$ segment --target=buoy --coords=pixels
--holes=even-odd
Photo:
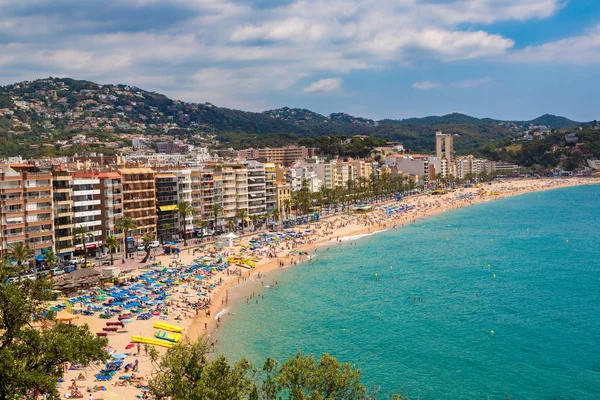
[[[568,243],[569,242],[567,238],[566,243]]]
[[[392,268],[394,267],[390,266],[390,270],[394,269]]]
[[[488,264],[488,268],[490,268],[490,264]]]
[[[493,278],[496,279],[496,274],[495,275],[494,273]]]
[[[446,238],[446,240],[449,240],[449,238]]]
[[[491,335],[494,335],[494,330],[492,330],[490,331]]]

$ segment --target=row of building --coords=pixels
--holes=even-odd
[[[164,242],[180,237],[197,235],[202,228],[234,219],[242,209],[247,216],[262,215],[276,208],[282,208],[286,199],[290,199],[290,185],[285,183],[284,168],[273,164],[250,160],[240,164],[222,164],[212,163],[199,167],[175,167],[156,169],[145,167],[129,167],[98,170],[73,171],[53,170],[25,163],[2,165],[0,175],[0,207],[1,211],[0,254],[6,254],[16,242],[25,242],[40,262],[45,252],[52,250],[61,258],[68,259],[75,253],[86,251],[91,255],[102,248],[107,236],[114,236],[123,241],[123,233],[117,229],[117,221],[123,217],[131,217],[138,227],[131,233],[129,248],[136,247],[135,239],[148,234]],[[187,216],[180,215],[177,205],[186,201],[193,211]],[[80,227],[86,227],[83,241],[75,234]],[[278,168],[280,181],[276,181]],[[218,206],[216,217],[214,204]]]

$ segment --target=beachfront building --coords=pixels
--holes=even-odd
[[[94,256],[98,249],[102,247],[102,216],[99,184],[100,182],[98,178],[89,174],[79,173],[74,173],[72,183],[73,219],[73,229],[84,227],[88,230],[83,239],[78,235],[74,238],[75,242],[75,250],[81,253],[85,252],[90,256]]]
[[[174,174],[177,181],[177,203],[185,202],[191,205],[192,203],[192,182],[191,171],[188,167],[184,169],[171,169],[167,172]],[[194,233],[193,214],[190,214],[184,218],[178,215],[178,229],[181,238],[184,234],[188,237]]]
[[[212,208],[214,200],[214,181],[213,170],[208,168],[200,167],[198,168],[193,168],[191,173],[192,185],[192,205],[194,212],[192,221],[195,231],[198,233],[202,227],[214,219],[213,211]]]
[[[428,181],[429,179],[429,157],[417,154],[405,154],[401,155],[400,154],[387,156],[385,160],[385,165],[390,168],[395,167],[400,173],[404,173],[412,175],[416,175]]]
[[[286,203],[291,200],[291,187],[289,183],[283,182],[275,182],[276,191],[277,195],[277,207],[279,211],[280,209],[280,214],[282,219],[287,219],[290,217],[289,213],[290,211],[288,207],[286,207]]]
[[[258,159],[277,164],[289,165],[298,160],[314,156],[314,148],[298,147],[294,145],[284,146],[286,147],[275,148],[249,149],[241,151],[237,153],[247,159]]]
[[[104,242],[108,236],[115,236],[118,240],[119,246],[118,251],[123,251],[120,247],[123,241],[123,232],[116,229],[116,224],[119,219],[123,217],[123,190],[121,176],[118,172],[112,171],[107,172],[102,172],[95,175],[99,183],[95,186],[100,192],[100,198],[101,222],[102,239]]]
[[[74,222],[72,190],[73,178],[70,172],[54,172],[52,181],[53,187],[54,242],[56,256],[61,260],[69,260],[72,256],[75,249],[73,235]]]
[[[156,192],[154,172],[151,168],[121,168],[118,170],[121,176],[123,191],[123,216],[130,217],[137,223],[137,228],[132,234],[140,239],[147,233],[156,238]],[[127,247],[132,248],[133,244]],[[134,240],[129,241],[134,243]]]
[[[334,178],[335,176],[334,186],[339,187],[347,187],[350,182],[355,183],[357,178],[356,171],[353,164],[348,162],[337,162],[335,165],[335,171]]]
[[[54,249],[53,234],[52,176],[50,172],[41,170],[30,164],[6,164],[0,167],[0,196],[2,229],[0,231],[0,254],[4,255],[8,254],[15,243],[23,242],[29,246],[37,262],[43,261],[43,255],[46,251]]]
[[[248,178],[247,169],[244,165],[237,164],[233,166],[235,174],[236,190],[236,211],[241,210],[246,210],[248,213]]]
[[[299,163],[294,164],[288,169],[287,178],[287,182],[290,186],[292,191],[297,191],[301,189],[305,183],[310,192],[315,192],[319,191],[323,184],[322,180],[318,178],[316,170],[313,165],[308,165],[299,161]]]
[[[277,169],[275,163],[265,163],[264,166],[265,170],[265,174],[266,208],[269,212],[274,210],[277,206],[277,191],[275,183],[277,180]]]
[[[266,202],[266,193],[265,170],[264,164],[254,160],[249,160],[242,163],[246,168],[247,172],[247,187],[248,209],[248,215],[264,215],[267,209]]]
[[[178,217],[177,213],[178,193],[177,187],[178,187],[177,177],[172,173],[158,173],[155,175],[156,189],[157,217],[157,236],[160,241],[164,243],[173,240],[179,230]]]

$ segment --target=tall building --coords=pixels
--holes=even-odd
[[[436,134],[436,157],[442,159],[440,158],[445,158],[448,162],[452,162],[453,158],[453,138],[451,134],[444,134],[439,130]]]
[[[123,190],[123,212],[124,216],[132,218],[137,224],[137,229],[133,232],[140,240],[146,233],[156,238],[156,193],[154,171],[149,168],[122,168],[118,170],[121,175]]]
[[[158,173],[155,175],[156,187],[157,216],[157,231],[158,239],[164,242],[171,241],[176,233],[180,231],[178,220],[177,208],[178,198],[177,185],[178,187],[177,177],[172,173]]]
[[[214,200],[214,183],[213,170],[206,168],[196,168],[191,170],[192,188],[192,206],[194,210],[194,213],[192,221],[195,231],[199,231],[203,222],[209,222],[214,220],[214,217],[212,207]]]
[[[259,159],[263,159],[271,163],[288,165],[300,159],[313,156],[314,152],[314,148],[298,147],[290,144],[289,146],[277,148],[268,148],[252,150],[252,158]]]
[[[183,169],[172,169],[167,172],[174,174],[177,182],[177,203],[182,202],[186,202],[192,205],[192,185],[191,170],[187,168]],[[181,233],[180,234],[189,236],[194,233],[193,214],[190,214],[184,219],[178,215],[178,229]]]
[[[53,174],[53,199],[54,221],[54,240],[56,256],[61,260],[66,260],[70,259],[75,249],[74,245],[73,234],[74,221],[73,212],[72,186],[73,180],[71,172],[57,172]]]
[[[46,251],[54,250],[53,231],[52,177],[51,172],[41,170],[32,165],[26,164],[12,164],[2,166],[0,173],[0,196],[2,227],[0,234],[1,245],[0,254],[7,254],[14,243],[23,242],[29,246],[37,261],[41,262]]]
[[[248,215],[264,215],[267,209],[266,204],[266,193],[265,170],[264,164],[254,160],[249,160],[242,163],[245,165],[247,172],[247,187],[248,209]]]
[[[266,207],[267,211],[271,211],[277,208],[277,191],[275,183],[277,180],[277,169],[275,163],[264,163],[265,173],[265,179],[266,201]]]
[[[102,247],[102,239],[103,235],[102,228],[102,216],[99,184],[100,182],[98,178],[89,174],[82,174],[74,173],[72,183],[73,217],[73,229],[83,227],[87,228],[87,235],[83,241],[79,237],[75,238],[75,247],[77,251],[86,253],[91,256],[95,255],[98,248]]]
[[[117,172],[103,172],[96,175],[98,182],[96,186],[100,191],[100,207],[102,219],[102,223],[101,227],[103,241],[109,236],[113,236],[118,239],[119,247],[119,251],[124,250],[120,248],[123,241],[123,232],[115,228],[118,220],[123,217],[123,189],[121,175]]]

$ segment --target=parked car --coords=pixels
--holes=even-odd
[[[96,264],[92,262],[90,262],[88,261],[87,263],[82,265],[82,268],[91,268],[95,267]]]
[[[99,259],[104,259],[108,257],[108,253],[101,253],[97,255],[96,258]]]
[[[109,260],[103,260],[101,264],[101,265],[105,266],[107,265],[111,265],[111,261]]]
[[[66,273],[64,269],[60,267],[55,267],[57,268],[53,268],[50,272],[52,276],[58,276]]]
[[[160,247],[160,242],[158,241],[152,241],[149,245],[150,248],[156,248]]]
[[[137,248],[138,251],[145,251],[145,247],[143,245],[139,245]]]
[[[85,258],[83,257],[75,257],[70,260],[69,259],[69,264],[73,265],[78,264],[83,264],[85,262]]]

